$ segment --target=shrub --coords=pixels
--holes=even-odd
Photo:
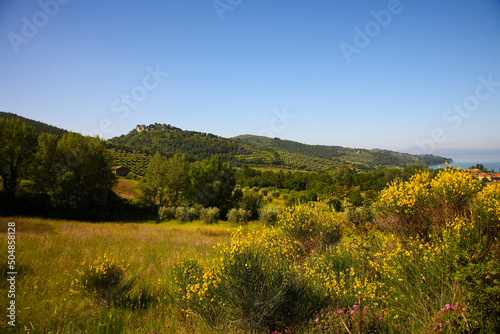
[[[279,198],[280,194],[280,192],[279,191],[276,191],[272,192],[272,197],[277,198]]]
[[[477,195],[481,188],[476,178],[466,172],[460,170],[459,168],[455,170],[450,167],[440,171],[436,177],[430,182],[431,192],[431,199],[435,207],[432,212],[435,226],[440,228],[444,227],[447,221],[458,216],[468,215],[475,196]]]
[[[245,210],[240,208],[240,209],[233,208],[228,212],[227,217],[228,221],[234,224],[238,224],[247,223],[250,219],[251,215],[250,211]]]
[[[205,223],[209,224],[213,224],[218,223],[220,216],[220,211],[218,208],[214,207],[208,207],[210,208],[205,208],[201,209],[200,217]]]
[[[474,201],[474,204],[472,208],[472,218],[476,224],[479,231],[487,237],[487,242],[490,243],[500,234],[500,184],[488,184],[482,191],[478,193]]]
[[[300,204],[290,207],[286,207],[278,217],[278,225],[283,232],[292,238],[297,240],[304,245],[306,249],[311,250],[321,245],[325,246],[333,244],[339,241],[342,235],[339,215],[335,212],[320,209],[308,204]]]
[[[430,174],[427,172],[421,172],[412,176],[409,181],[405,182],[398,179],[392,183],[381,192],[379,199],[375,206],[379,215],[379,225],[395,233],[403,236],[412,235],[427,235],[431,225],[430,216]]]
[[[396,180],[387,188],[382,191],[379,200],[375,205],[379,215],[380,226],[402,236],[416,236],[427,237],[432,230],[439,230],[445,227],[447,221],[459,215],[469,215],[472,202],[480,187],[476,179],[467,173],[450,167],[440,171],[433,180],[428,172],[417,172],[407,181]]]
[[[245,192],[242,197],[240,201],[240,208],[250,212],[251,217],[249,218],[253,219],[257,219],[258,217],[258,213],[260,209],[263,205],[263,198],[261,194],[251,191],[253,192]]]
[[[344,211],[343,220],[347,223],[357,225],[362,225],[373,221],[374,217],[373,210],[369,207],[360,207],[354,208],[356,207],[348,206]]]
[[[189,221],[192,221],[200,218],[200,214],[201,208],[194,207],[190,207],[189,209],[188,207],[188,217]]]
[[[199,218],[199,211],[194,207],[188,207],[180,206],[176,208],[175,213],[175,218],[180,221],[183,222],[189,222]]]
[[[180,221],[183,222],[188,222],[190,221],[189,208],[182,206],[178,206],[176,209],[175,214],[175,218]]]
[[[174,207],[160,207],[158,211],[158,215],[160,220],[170,220],[175,218],[176,208]]]
[[[84,270],[78,271],[78,277],[72,283],[73,288],[71,292],[78,292],[88,294],[100,302],[106,302],[108,305],[119,300],[133,288],[134,280],[126,280],[125,276],[126,266],[123,261],[118,261],[111,258],[105,253],[103,256],[89,263],[85,261],[82,264]]]
[[[283,196],[284,202],[285,207],[291,207],[299,204],[299,199],[297,195],[298,194],[292,193],[288,194],[284,194]]]
[[[464,301],[467,305],[468,317],[469,321],[468,326],[469,332],[494,333],[500,333],[500,268],[499,253],[493,259],[476,263],[470,262],[458,271],[455,277],[461,285],[463,289]]]
[[[267,226],[274,226],[278,220],[278,215],[282,212],[282,208],[280,207],[270,207],[268,208],[264,208],[260,210],[259,214],[259,218],[262,223]]]
[[[263,189],[262,188],[261,193],[263,196],[267,196],[269,192],[268,189]]]
[[[242,239],[241,234],[235,234],[230,245],[220,246],[215,262],[202,265],[200,262],[186,261],[176,268],[176,281],[182,284],[174,290],[178,292],[178,298],[187,312],[193,312],[201,316],[211,323],[222,321],[233,324],[244,332],[252,333],[276,330],[285,331],[300,326],[311,318],[326,305],[328,299],[307,277],[290,265],[288,252],[294,248],[293,243],[288,245],[276,234],[262,235],[258,234]]]

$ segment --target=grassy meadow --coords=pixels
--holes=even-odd
[[[14,332],[51,333],[109,333],[113,332],[142,333],[164,329],[167,324],[176,332],[191,332],[187,326],[186,319],[179,318],[173,310],[167,286],[171,269],[174,263],[185,257],[206,258],[214,255],[213,246],[218,242],[228,241],[232,226],[221,224],[209,226],[196,222],[188,224],[122,223],[90,223],[29,218],[10,217],[0,218],[2,235],[6,235],[8,222],[16,222],[16,262],[18,271],[16,292],[17,322]],[[75,278],[84,260],[96,259],[107,253],[116,258],[123,259],[129,264],[127,272],[131,276],[137,277],[136,288],[130,293],[138,296],[141,292],[148,295],[145,305],[137,306],[135,311],[124,308],[101,305],[88,298],[70,293],[71,283]],[[2,281],[0,299],[3,305],[7,305],[7,287],[4,273]],[[1,317],[0,328],[8,329],[7,318]],[[7,240],[3,237],[0,241],[0,248],[7,250]],[[7,255],[4,251],[1,258],[2,264],[7,264]],[[205,332],[202,328],[197,332]]]

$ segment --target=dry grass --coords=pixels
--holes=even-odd
[[[134,180],[124,179],[118,179],[118,181],[116,185],[115,185],[112,190],[116,193],[115,194],[123,198],[128,199],[133,199],[137,198],[140,194],[140,191],[138,187],[138,181]]]

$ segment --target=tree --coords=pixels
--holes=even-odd
[[[167,161],[165,180],[165,191],[166,199],[169,205],[174,206],[181,204],[184,202],[189,201],[190,181],[190,174],[189,176],[190,167],[189,163],[184,155],[177,154]]]
[[[165,205],[167,184],[167,174],[168,168],[167,159],[158,152],[157,151],[150,161],[144,176],[139,183],[139,188],[141,191],[141,201],[151,206],[152,210],[154,211],[160,207]]]
[[[233,193],[236,183],[235,176],[235,172],[230,163],[226,162],[223,163],[218,155],[214,155],[211,159],[196,163],[192,166],[191,173],[192,190],[191,191],[193,201],[207,207],[217,207],[221,209],[221,216],[225,216],[229,210],[234,206],[234,200]]]
[[[258,219],[259,215],[259,210],[263,207],[264,203],[263,197],[261,194],[251,191],[252,192],[248,191],[243,194],[243,195],[240,201],[240,208],[249,211],[251,215],[250,219]]]
[[[57,155],[57,148],[59,139],[58,136],[54,134],[43,133],[38,136],[38,146],[31,169],[31,180],[34,181],[35,189],[40,193],[45,193],[52,196],[57,192],[58,182],[54,167],[57,163],[56,159]]]
[[[55,207],[85,215],[91,215],[107,208],[109,198],[112,192],[112,188],[116,181],[115,175],[111,172],[111,159],[103,141],[96,137],[91,137],[71,132],[64,134],[59,141],[54,135],[46,134],[41,135],[38,144],[38,150],[35,156],[35,165],[33,175],[36,189],[49,195]]]
[[[35,128],[29,126],[17,119],[0,119],[0,176],[2,180],[4,194],[11,200],[14,196],[21,177],[26,177],[29,164],[37,147],[37,134]]]

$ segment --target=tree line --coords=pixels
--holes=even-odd
[[[140,179],[139,186],[141,193],[141,201],[149,206],[154,211],[163,206],[198,205],[205,207],[218,207],[221,211],[221,215],[225,216],[230,209],[236,206],[242,195],[241,192],[236,191],[236,185],[235,170],[229,162],[223,162],[218,154],[207,160],[193,162],[189,162],[185,155],[177,154],[170,158],[163,157],[158,151],[151,159],[144,177]]]
[[[18,119],[0,119],[0,165],[1,191],[0,195],[2,199],[0,209],[7,212],[16,209],[26,213],[35,211],[49,214],[56,212],[84,218],[96,216],[107,210],[115,197],[112,188],[116,181],[115,175],[111,172],[111,160],[103,140],[70,132],[60,136],[49,133],[38,133],[35,128],[26,124]]]

